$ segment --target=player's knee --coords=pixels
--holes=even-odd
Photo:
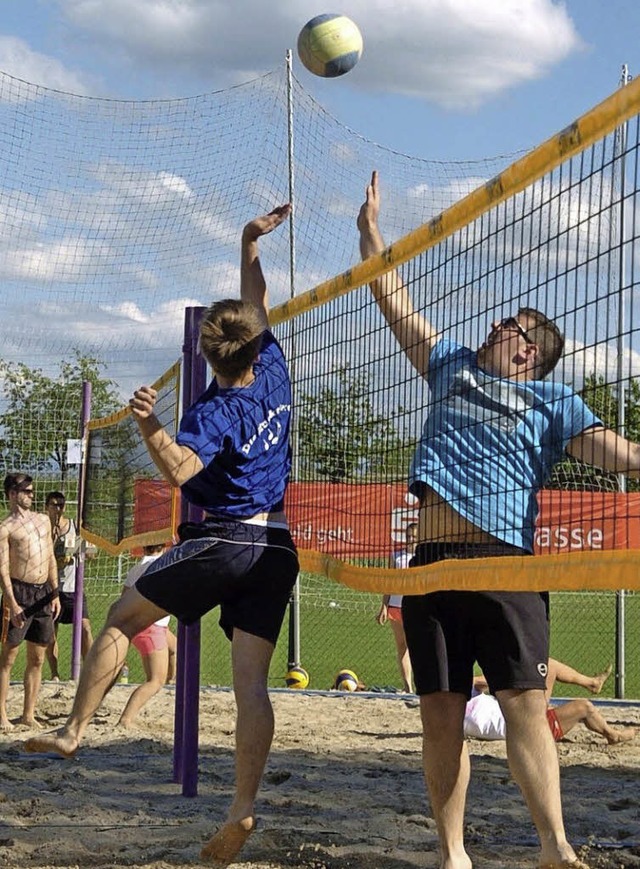
[[[466,702],[464,695],[450,692],[436,692],[421,697],[421,715],[425,740],[429,743],[435,742],[445,739],[449,741],[456,738],[463,739],[463,725]]]

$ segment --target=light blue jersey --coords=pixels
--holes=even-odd
[[[252,517],[258,513],[281,509],[291,467],[291,457],[289,441],[291,414],[291,388],[286,362],[279,344],[270,332],[266,330],[258,358],[252,367],[256,379],[250,386],[222,389],[214,379],[204,394],[184,413],[176,441],[194,451],[205,467],[180,488],[189,502],[201,507],[209,514],[236,519]]]
[[[592,426],[602,426],[601,421],[569,387],[560,383],[533,380],[524,382],[490,376],[478,367],[475,352],[445,338],[437,342],[430,355],[428,381],[431,391],[429,411],[410,469],[410,490],[419,496],[423,484],[428,485],[469,522],[506,543],[532,551],[537,505],[536,494],[549,477],[554,465],[563,458],[565,447],[571,439]]]

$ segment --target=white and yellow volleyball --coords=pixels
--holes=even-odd
[[[308,672],[303,667],[298,666],[296,667],[292,667],[286,674],[285,681],[288,688],[297,689],[304,689],[308,687],[310,679]]]
[[[323,77],[337,77],[349,72],[357,63],[361,56],[363,48],[362,36],[356,24],[344,15],[329,13],[319,15],[307,22],[300,32],[297,45],[298,54],[303,65],[313,74]]]
[[[359,682],[357,675],[352,670],[346,669],[341,669],[335,677],[334,686],[336,690],[352,692],[357,690]]]

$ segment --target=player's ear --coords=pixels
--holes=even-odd
[[[537,364],[539,359],[540,351],[539,344],[531,343],[526,345],[524,352],[526,358],[528,363],[533,367]]]

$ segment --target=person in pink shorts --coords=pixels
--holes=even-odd
[[[128,729],[146,703],[159,692],[168,680],[170,651],[168,637],[169,633],[168,625],[171,617],[167,615],[134,636],[131,641],[141,656],[146,678],[131,694],[119,720],[118,726]],[[146,570],[149,564],[156,560],[165,550],[165,544],[143,546],[144,556],[130,569],[125,580],[124,589],[133,587],[138,579]]]

